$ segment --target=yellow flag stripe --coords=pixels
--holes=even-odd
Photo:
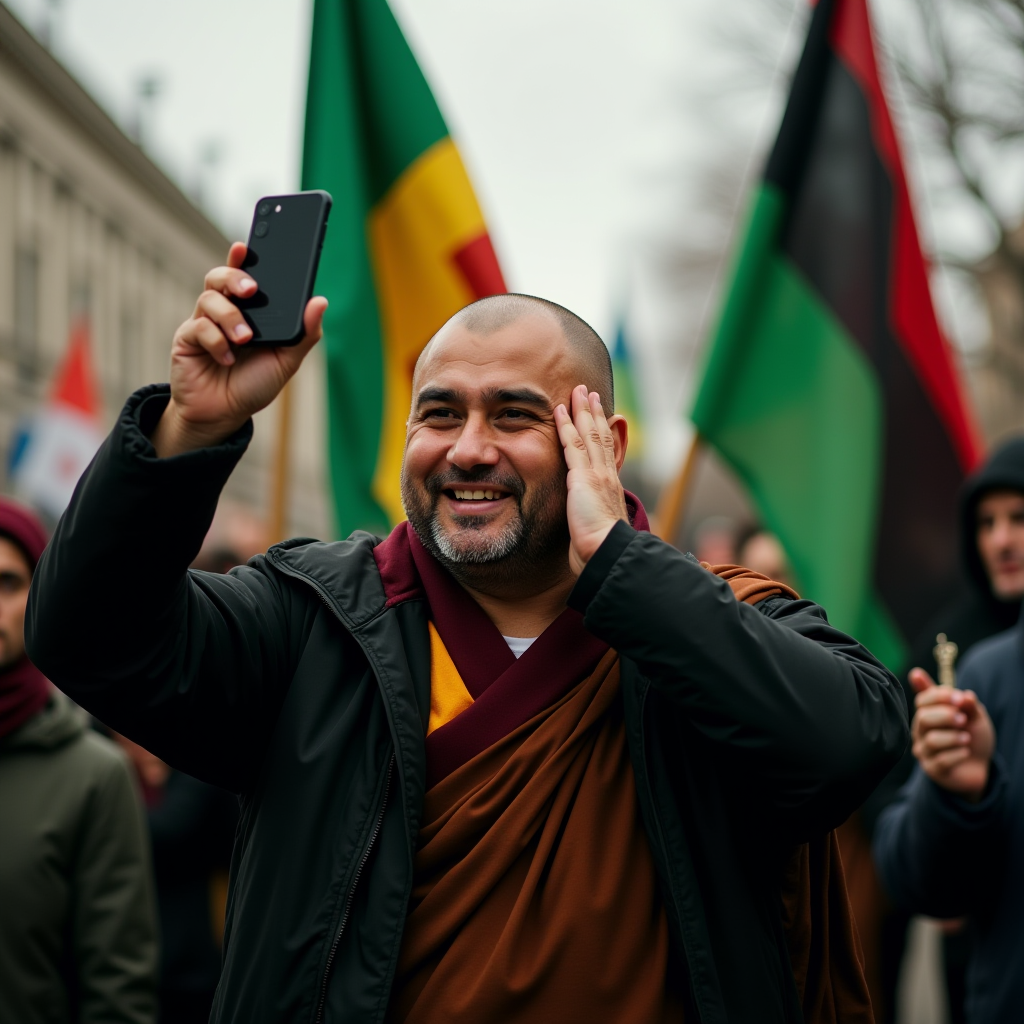
[[[414,364],[427,341],[448,318],[476,297],[453,260],[453,254],[486,231],[484,219],[457,149],[449,137],[431,146],[408,168],[370,214],[368,226],[371,255],[380,311],[384,356],[384,397],[382,430],[373,485],[374,496],[395,523],[403,519],[399,483]]]

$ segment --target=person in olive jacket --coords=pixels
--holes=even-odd
[[[154,1024],[156,1017],[157,934],[149,849],[141,806],[125,758],[112,743],[89,729],[86,716],[51,685],[25,655],[23,626],[30,578],[47,540],[41,524],[27,508],[0,497],[0,1021],[27,1024]]]
[[[250,440],[252,414],[271,401],[320,337],[325,300],[308,303],[305,340],[291,349],[247,346],[252,331],[231,299],[257,290],[236,243],[173,340],[170,384],[136,392],[81,483],[32,584],[28,648],[51,677],[102,720],[183,771],[241,794],[241,816],[232,862],[224,961],[213,1021],[683,1021],[869,1020],[864,987],[828,837],[898,760],[908,740],[907,709],[897,680],[854,640],[831,627],[821,609],[755,572],[702,565],[647,532],[644,512],[619,484],[628,426],[615,414],[607,348],[584,322],[556,304],[524,296],[498,296],[471,304],[439,330],[416,364],[401,484],[408,519],[383,540],[361,531],[336,544],[292,539],[225,576],[186,571],[210,523],[220,490]]]

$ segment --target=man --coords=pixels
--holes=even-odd
[[[886,888],[899,905],[911,911],[941,918],[968,916],[973,938],[967,970],[965,1011],[969,1024],[1010,1024],[1019,1020],[1024,998],[1024,887],[1018,867],[1024,855],[1024,640],[1018,627],[976,645],[964,662],[960,681],[964,689],[935,686],[930,674],[916,667],[909,676],[917,694],[912,730],[917,768],[895,804],[883,813],[876,831],[875,854]]]
[[[408,518],[384,542],[361,532],[338,544],[291,540],[225,577],[187,572],[226,479],[251,437],[250,415],[270,402],[320,336],[323,299],[308,304],[305,340],[293,349],[245,349],[250,331],[229,297],[251,295],[257,286],[240,268],[246,247],[236,244],[173,341],[171,383],[137,392],[82,483],[42,564],[30,602],[30,650],[96,714],[176,767],[241,793],[242,815],[233,859],[224,966],[213,1013],[216,1021],[715,1021],[868,1020],[859,971],[827,836],[902,754],[908,731],[899,684],[856,642],[829,627],[821,610],[761,576],[734,569],[716,575],[645,532],[643,511],[617,480],[628,440],[625,420],[613,414],[608,352],[589,326],[560,306],[530,297],[500,296],[471,305],[437,332],[416,366],[401,485]],[[55,637],[89,652],[88,674],[54,647]],[[815,956],[832,912],[833,959]],[[116,548],[121,574],[104,572]]]
[[[111,743],[88,729],[82,716],[63,695],[54,691],[24,653],[24,623],[30,580],[47,541],[43,527],[29,510],[0,497],[0,1020],[25,1024],[153,1024],[156,1018],[156,927],[148,849],[138,800],[125,760]]]
[[[968,582],[959,595],[932,620],[914,644],[908,665],[921,667],[934,677],[938,670],[933,652],[939,632],[957,644],[961,658],[977,643],[1012,627],[1017,622],[1024,593],[1024,438],[1015,438],[1002,445],[963,485],[959,506],[960,556]],[[869,967],[877,960],[881,998],[876,1001],[876,1014],[883,1022],[893,1019],[909,916],[905,907],[891,907],[878,886],[876,874],[867,863],[864,887],[869,895],[862,908],[854,901]],[[970,933],[959,920],[944,923],[943,958],[952,1024],[965,1022],[966,973],[970,950]],[[861,828],[863,845],[870,847],[878,818],[910,776],[916,761],[909,750],[897,767],[868,800],[857,819],[845,828],[844,864],[850,869],[850,829]],[[914,703],[914,690],[909,676],[905,682],[908,703]]]
[[[1016,625],[1024,593],[1024,436],[1005,442],[965,483],[960,500],[960,532],[961,558],[969,584],[951,604],[936,616],[915,644],[910,662],[934,675],[937,668],[933,653],[936,635],[941,632],[958,645],[961,658],[974,644]]]

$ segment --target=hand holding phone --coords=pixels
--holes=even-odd
[[[270,404],[322,336],[322,321],[328,302],[322,297],[311,298],[302,315],[302,336],[298,344],[278,346],[252,344],[253,332],[235,301],[252,297],[258,290],[256,281],[242,268],[248,254],[247,246],[239,241],[232,245],[225,265],[209,271],[192,315],[176,331],[171,350],[170,376],[171,398],[150,437],[158,457],[165,458],[220,443],[242,426],[251,415]]]

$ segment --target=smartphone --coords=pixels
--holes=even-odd
[[[304,336],[303,318],[306,305],[312,296],[329,214],[332,204],[332,196],[322,189],[300,193],[261,197],[256,204],[248,241],[248,251],[242,266],[251,272],[258,285],[258,291],[249,298],[232,297],[253,332],[252,345],[287,346],[298,344]]]

